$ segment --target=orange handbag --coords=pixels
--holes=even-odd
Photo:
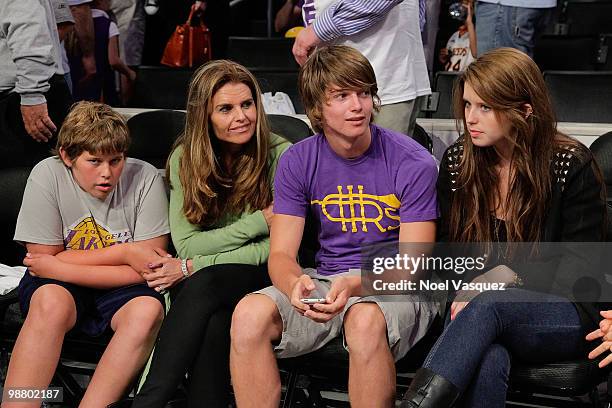
[[[185,24],[178,25],[169,40],[164,51],[161,62],[164,65],[175,67],[191,67],[198,66],[211,59],[211,50],[210,31],[200,19],[199,25],[193,26],[191,24],[195,9],[192,9]]]

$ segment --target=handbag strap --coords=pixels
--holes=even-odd
[[[190,13],[187,19],[185,24],[191,26],[192,20],[195,14],[195,12],[196,8],[192,6],[191,9]],[[201,17],[200,16],[199,22],[200,20],[200,26],[206,28]]]

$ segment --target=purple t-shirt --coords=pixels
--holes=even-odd
[[[275,181],[274,213],[306,217],[309,207],[318,224],[320,249],[316,257],[317,272],[321,274],[331,275],[361,267],[361,249],[362,245],[398,241],[400,222],[414,222],[434,220],[438,217],[436,194],[437,167],[433,158],[423,147],[409,137],[371,124],[372,143],[362,156],[351,160],[342,158],[333,151],[322,134],[318,134],[290,147],[279,160]]]

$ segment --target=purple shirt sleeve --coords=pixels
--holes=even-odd
[[[277,168],[274,180],[275,195],[274,198],[274,213],[301,217],[306,218],[309,203],[305,191],[303,176],[305,174],[301,167],[301,162],[295,148],[291,147],[280,157]]]
[[[382,20],[389,11],[404,0],[338,0],[322,12],[318,14],[313,24],[313,28],[316,34],[322,41],[327,42],[342,36],[349,36],[365,30]]]
[[[438,210],[436,192],[436,184],[438,172],[434,159],[428,155],[424,155],[419,157],[417,161],[410,164],[404,161],[399,169],[395,182],[397,190],[401,195],[400,199],[401,203],[400,210],[400,222],[420,222],[434,220],[438,218]]]

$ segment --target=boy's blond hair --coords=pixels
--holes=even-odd
[[[130,144],[129,130],[122,116],[107,105],[100,103],[83,101],[74,104],[64,122],[59,133],[56,146],[53,153],[59,155],[60,147],[64,150],[70,160],[74,160],[85,151],[94,154],[105,154],[126,153]]]
[[[329,88],[334,86],[344,89],[352,89],[370,92],[374,102],[374,110],[378,111],[380,104],[375,74],[370,62],[357,50],[351,47],[342,45],[318,47],[300,69],[298,80],[300,95],[307,115],[311,123],[312,128],[317,132],[322,132],[322,105],[327,102]]]

